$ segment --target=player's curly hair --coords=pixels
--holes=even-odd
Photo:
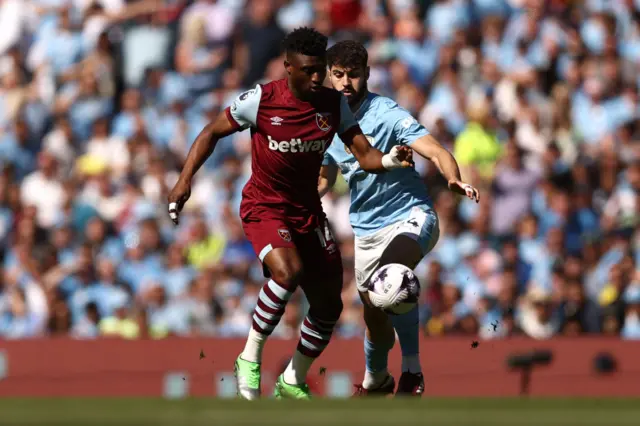
[[[329,67],[334,66],[339,66],[350,69],[359,67],[366,68],[368,63],[368,52],[361,42],[353,40],[345,40],[337,43],[330,48],[327,52],[327,64]]]
[[[297,53],[309,56],[319,57],[325,55],[329,38],[312,28],[308,27],[301,27],[295,29],[285,37],[282,43],[282,48],[285,53]]]

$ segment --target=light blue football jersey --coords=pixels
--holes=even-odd
[[[413,206],[428,210],[432,209],[432,203],[423,180],[414,168],[397,169],[379,174],[370,174],[361,169],[359,164],[343,142],[336,135],[324,156],[323,165],[336,164],[349,186],[351,199],[350,212],[350,221],[356,236],[364,236],[407,218]],[[410,145],[419,138],[430,133],[415,120],[413,116],[391,99],[374,93],[369,93],[358,110],[354,115],[363,132],[374,147],[388,154],[394,145]]]

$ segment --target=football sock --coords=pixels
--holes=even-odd
[[[373,389],[382,384],[388,375],[388,371],[387,367],[388,363],[388,355],[393,346],[394,342],[393,340],[386,344],[372,342],[366,334],[364,344],[366,368],[363,384],[364,388],[369,389]]]
[[[240,357],[247,361],[261,363],[262,351],[268,337],[273,331],[279,322],[285,309],[286,304],[291,297],[293,293],[282,287],[273,280],[269,280],[260,291],[258,300],[253,314],[252,329],[251,329],[243,352]]]
[[[262,358],[262,353],[264,345],[266,342],[268,335],[259,332],[252,328],[249,333],[241,358],[247,361],[253,362],[260,363]]]
[[[284,372],[284,379],[285,383],[295,385],[305,384],[306,380],[306,377],[309,370],[315,359],[314,357],[310,357],[303,354],[296,350],[293,357]]]
[[[331,321],[321,320],[316,318],[309,313],[305,318],[301,326],[301,336],[295,353],[284,373],[284,381],[289,384],[297,385],[305,383],[307,374],[312,364],[315,360],[323,351],[329,343],[336,321]]]
[[[400,343],[402,355],[402,371],[405,372],[417,373],[421,372],[419,356],[419,315],[418,306],[415,306],[412,310],[404,314],[391,316],[392,322]]]

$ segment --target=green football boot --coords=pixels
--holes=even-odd
[[[280,375],[277,380],[275,385],[274,394],[275,399],[286,399],[309,400],[311,399],[311,393],[309,388],[307,384],[295,385],[287,384],[284,380],[283,375]]]
[[[244,360],[239,356],[235,363],[234,372],[236,380],[237,394],[240,398],[247,400],[256,400],[260,398],[261,392],[260,388],[261,382],[261,364]]]

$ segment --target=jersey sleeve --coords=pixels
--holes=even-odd
[[[336,163],[331,155],[327,152],[325,152],[323,159],[322,165],[325,166],[331,165],[335,165]]]
[[[384,118],[389,124],[393,126],[393,131],[397,142],[409,146],[418,139],[429,134],[429,131],[423,126],[406,110],[400,107],[396,107],[385,113]]]
[[[357,122],[349,106],[346,98],[344,95],[340,95],[341,98],[340,103],[340,122],[338,130],[338,135],[342,135],[346,133],[350,129],[357,125]]]
[[[333,165],[337,164],[332,154],[331,155],[333,145],[335,144],[336,140],[339,140],[339,137],[336,135],[333,140],[328,149],[324,153],[322,165]]]
[[[257,126],[257,118],[262,92],[262,87],[258,84],[255,88],[247,91],[239,95],[225,111],[227,116],[231,122],[236,128],[243,129]]]

